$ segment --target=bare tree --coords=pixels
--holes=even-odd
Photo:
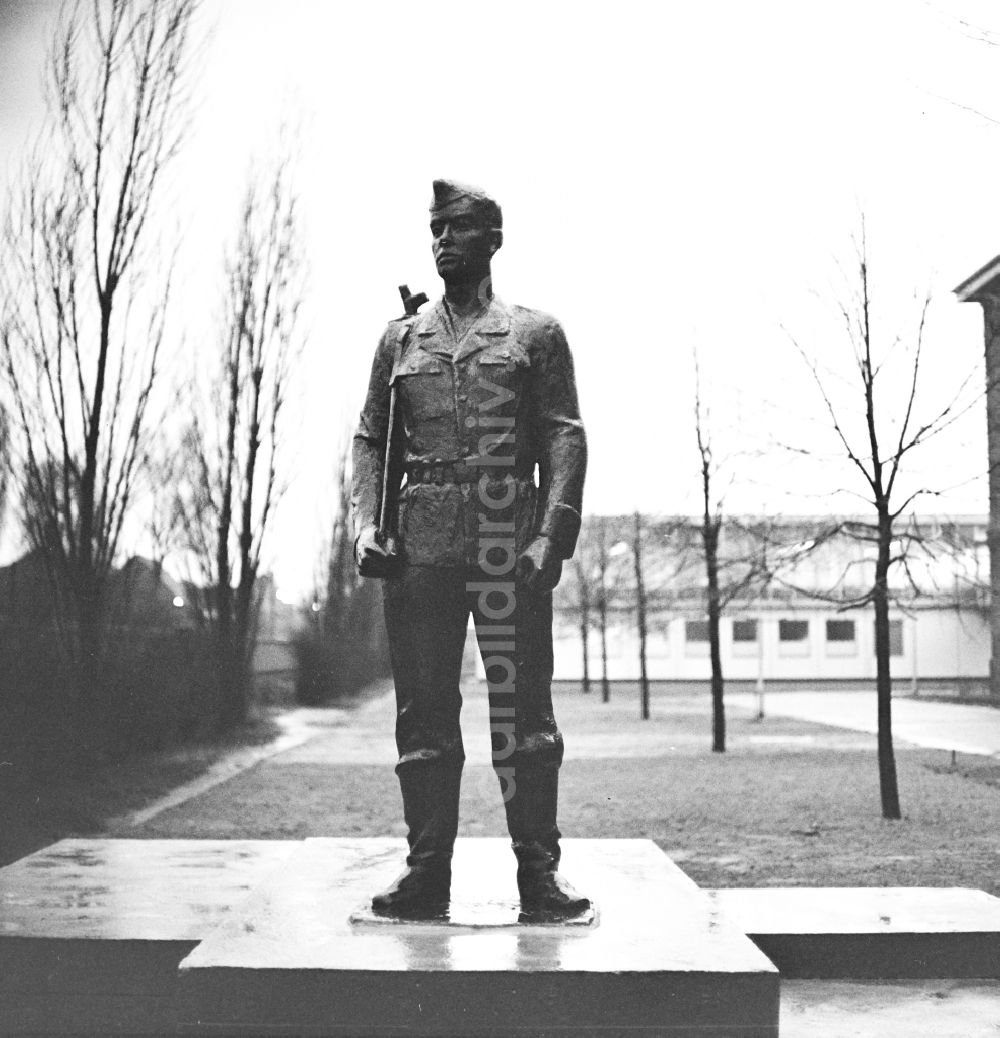
[[[682,523],[676,519],[644,516],[637,512],[629,516],[601,517],[596,526],[594,553],[596,560],[592,598],[596,605],[600,635],[602,660],[602,698],[605,703],[610,697],[607,662],[607,635],[610,616],[617,623],[634,622],[638,639],[637,656],[640,691],[640,713],[643,720],[650,717],[650,684],[648,662],[649,621],[670,612],[675,604],[678,575],[689,566],[691,555],[687,550],[677,557],[675,540]]]
[[[596,521],[596,568],[595,573],[597,586],[596,603],[601,653],[601,676],[602,702],[606,703],[610,702],[610,685],[608,671],[607,626],[610,591],[608,579],[609,561],[607,539],[607,525],[603,516]]]
[[[588,516],[583,519],[576,553],[569,569],[570,578],[562,583],[557,593],[559,610],[576,624],[580,637],[584,693],[592,688],[590,634],[596,622],[600,650],[602,702],[610,701],[610,686],[608,674],[608,611],[615,606],[616,590],[610,563],[608,547],[608,528],[617,526],[614,518],[602,516]]]
[[[721,608],[719,585],[719,539],[722,526],[722,511],[721,498],[713,503],[713,479],[716,474],[706,412],[701,395],[700,374],[696,352],[694,358],[695,380],[695,422],[696,440],[699,454],[702,503],[701,535],[707,578],[706,595],[711,671],[711,687],[713,726],[712,752],[724,752],[726,740],[724,698],[724,682],[721,657],[720,626]]]
[[[706,576],[705,593],[711,676],[710,680],[712,704],[712,752],[726,752],[726,731],[723,670],[721,648],[721,618],[727,606],[736,599],[760,593],[772,577],[769,550],[775,531],[765,516],[749,524],[724,520],[723,495],[719,490],[720,465],[714,454],[710,413],[703,397],[697,351],[693,352],[695,383],[694,413],[702,508],[699,526],[702,557]],[[724,531],[728,534],[725,550],[720,549]],[[678,532],[683,533],[686,525],[681,520],[677,525]],[[683,550],[677,556],[683,558]]]
[[[591,689],[589,658],[589,635],[591,623],[591,574],[588,572],[584,553],[578,549],[571,564],[576,578],[575,584],[578,594],[578,609],[582,659],[582,689],[586,695]]]
[[[355,565],[352,525],[350,519],[350,438],[345,436],[343,448],[338,453],[335,473],[337,490],[332,529],[325,549],[307,622],[295,638],[297,661],[297,694],[299,701],[308,704],[327,702],[353,693],[370,681],[388,673],[388,642],[381,616],[381,592],[375,582],[360,579]]]
[[[188,39],[198,0],[112,1],[72,7],[57,29],[47,65],[47,119],[44,134],[24,168],[2,233],[0,351],[16,433],[15,469],[21,481],[21,499],[36,511],[27,518],[29,540],[46,552],[53,585],[62,592],[59,620],[65,649],[77,668],[81,693],[92,694],[99,676],[107,583],[145,457],[147,428],[169,302],[169,270],[158,281],[153,275],[151,226],[164,172],[178,150],[185,127],[183,77]]]
[[[912,453],[955,422],[972,405],[966,391],[973,377],[971,372],[947,403],[918,418],[918,404],[929,296],[922,299],[911,336],[895,336],[883,347],[875,330],[865,223],[862,215],[849,294],[836,304],[852,355],[854,380],[848,384],[849,401],[835,403],[834,386],[839,384],[794,337],[793,342],[810,370],[843,458],[860,477],[865,490],[864,496],[874,513],[874,520],[847,522],[840,526],[851,537],[872,547],[874,555],[874,575],[871,583],[858,593],[837,599],[844,608],[872,605],[874,612],[878,722],[878,754],[882,816],[887,819],[899,819],[901,815],[892,733],[892,689],[890,623],[890,571],[896,566],[906,567],[911,545],[919,538],[914,528],[902,529],[899,520],[920,495],[940,493],[939,489],[917,485],[903,494],[899,488],[901,472]],[[893,374],[904,391],[896,407],[891,392]],[[859,426],[851,427],[858,401],[861,405]],[[890,360],[903,365],[902,377],[889,364]]]
[[[584,693],[591,692],[590,637],[595,611],[600,623],[601,615],[601,581],[607,569],[606,550],[604,554],[604,564],[601,568],[601,539],[603,532],[603,518],[589,517],[582,524],[576,551],[569,567],[570,579],[565,582],[560,592],[561,608],[575,620],[580,635],[582,670],[582,685]],[[605,632],[604,637],[604,680],[606,685],[606,603],[604,617]]]
[[[645,720],[650,718],[650,700],[647,664],[647,604],[644,574],[643,539],[643,527],[641,514],[637,510],[634,515],[632,546],[635,582],[636,602],[636,619],[639,643],[640,700],[641,718]]]
[[[227,260],[223,326],[220,338],[217,374],[202,414],[196,414],[184,435],[185,478],[179,487],[176,506],[186,545],[201,582],[209,591],[206,611],[214,628],[218,687],[221,699],[219,728],[231,727],[246,716],[256,629],[257,602],[255,597],[262,551],[284,483],[284,441],[286,400],[292,368],[302,343],[297,323],[303,292],[301,248],[296,196],[291,188],[288,163],[282,161],[263,195],[251,179],[243,202],[237,243]]]
[[[336,475],[337,499],[333,527],[331,534],[325,584],[325,606],[322,613],[328,616],[342,616],[343,608],[360,582],[355,566],[352,527],[350,516],[351,482],[350,461],[351,450],[350,438],[345,436],[343,446],[338,454]]]

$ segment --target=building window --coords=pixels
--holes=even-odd
[[[825,656],[830,657],[856,656],[858,651],[856,625],[855,620],[829,619],[825,621]]]
[[[903,642],[903,620],[889,620],[889,634],[890,656],[895,657],[900,657],[904,655]],[[873,655],[875,650],[873,646]]]
[[[755,618],[732,621],[732,653],[734,657],[756,657],[762,649],[762,643],[758,641],[758,622]]]
[[[787,657],[804,657],[810,655],[811,649],[809,637],[809,620],[778,620],[778,632],[779,636],[778,649],[779,655]]]
[[[709,637],[709,625],[707,620],[699,620],[695,621],[687,620],[684,625],[684,655],[689,658],[697,658],[708,657],[710,652]]]
[[[757,639],[757,621],[752,619],[750,620],[734,620],[732,625],[733,637],[734,643],[754,643]]]
[[[809,622],[806,620],[779,620],[779,642],[803,642],[808,639],[809,631]]]
[[[826,640],[829,642],[854,642],[856,637],[855,630],[855,622],[852,620],[826,620]]]

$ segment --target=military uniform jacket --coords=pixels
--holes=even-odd
[[[495,297],[456,347],[442,300],[423,314],[390,322],[376,349],[367,396],[354,439],[352,510],[356,532],[379,521],[391,387],[396,387],[393,459],[390,493],[398,494],[397,530],[405,560],[416,565],[456,566],[480,564],[483,546],[512,535],[518,553],[539,533],[550,537],[559,558],[571,558],[579,531],[587,453],[585,435],[579,412],[571,354],[562,328],[552,316],[518,306],[506,306]]]

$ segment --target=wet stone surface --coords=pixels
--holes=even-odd
[[[358,921],[358,908],[400,870],[406,848],[399,839],[312,839],[253,894],[240,913],[215,930],[181,965],[181,990],[193,1019],[250,1033],[264,1033],[277,1023],[307,1033],[380,1033],[407,1026],[412,1033],[519,1034],[560,1027],[568,1033],[612,1033],[626,1024],[637,1034],[704,1035],[775,1035],[778,1005],[778,972],[747,938],[723,919],[697,887],[648,840],[565,840],[561,872],[595,898],[596,920],[557,925],[519,924],[516,919],[515,859],[504,839],[461,839],[456,843],[452,890],[458,919],[410,924]]]

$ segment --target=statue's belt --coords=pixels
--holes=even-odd
[[[520,480],[532,481],[533,471],[519,471],[510,463],[511,459],[474,457],[450,462],[413,463],[406,465],[405,470],[408,484],[431,483],[439,485],[450,484],[478,484],[485,475],[489,482],[505,482],[509,475]]]

